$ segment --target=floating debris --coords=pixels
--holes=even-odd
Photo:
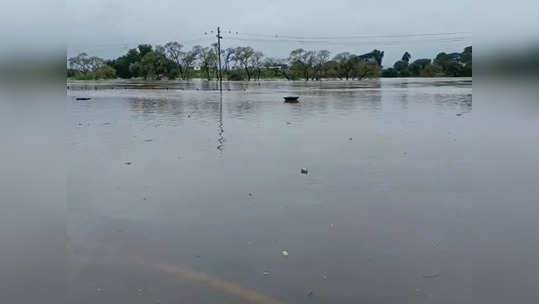
[[[281,252],[281,255],[284,257],[288,257],[289,255],[288,251],[284,250]]]
[[[144,142],[151,142],[154,140],[152,139],[148,139],[144,140]]]
[[[424,273],[423,278],[436,278],[440,277],[441,274],[438,272],[435,273],[425,274]]]
[[[352,141],[354,139],[351,137],[350,136],[349,141]]]
[[[264,271],[263,274],[264,276],[268,276],[272,274],[268,271]]]
[[[299,96],[285,96],[284,99],[285,103],[298,103],[299,101]]]
[[[83,97],[77,97],[76,100],[79,101],[84,101],[91,100],[91,98]]]
[[[456,116],[462,116],[463,114],[464,113],[460,113],[456,114]]]
[[[311,289],[309,292],[308,290],[307,296],[310,297],[314,295],[314,293]]]
[[[301,174],[307,175],[308,173],[308,169],[306,168],[302,168],[301,170]]]
[[[251,197],[253,196],[253,193],[248,193],[248,196]]]
[[[125,165],[132,165],[132,162],[124,162]]]

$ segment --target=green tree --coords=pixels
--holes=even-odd
[[[148,44],[142,44],[138,46],[139,56],[139,58],[142,58],[147,54],[151,52],[152,52],[153,48],[152,45]]]
[[[418,59],[409,65],[408,69],[410,73],[413,77],[417,77],[420,76],[423,71],[427,66],[431,64],[432,60],[430,59]]]
[[[407,63],[409,63],[412,57],[410,53],[409,52],[405,52],[404,55],[403,55],[401,60]]]
[[[163,76],[167,73],[167,60],[163,54],[155,51],[150,51],[144,56],[140,62],[133,65],[133,69],[137,70],[137,71],[145,80],[150,79],[161,80]]]
[[[128,78],[137,77],[139,74],[134,74],[130,68],[132,64],[139,62],[141,58],[138,49],[130,49],[126,54],[116,59],[109,62],[108,64],[116,70],[117,75],[121,78]]]

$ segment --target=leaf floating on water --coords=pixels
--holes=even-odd
[[[284,250],[281,252],[281,255],[284,257],[288,257],[289,255],[288,251]]]

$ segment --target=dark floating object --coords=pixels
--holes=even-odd
[[[132,162],[124,162],[124,164],[130,166],[128,165],[132,165]]]
[[[302,168],[300,172],[302,173],[300,174],[307,175],[308,173],[308,169],[306,168]]]
[[[77,97],[76,100],[79,101],[84,101],[91,100],[91,98],[83,97]]]
[[[299,101],[299,96],[286,96],[284,97],[285,103],[298,103]]]
[[[460,113],[456,114],[456,116],[462,116],[463,114],[464,113]]]

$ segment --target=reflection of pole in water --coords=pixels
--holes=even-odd
[[[218,134],[218,138],[217,142],[218,144],[217,149],[222,152],[224,149],[224,140],[225,142],[224,135],[223,115],[223,101],[222,90],[219,95],[220,96],[219,109],[219,115]]]

